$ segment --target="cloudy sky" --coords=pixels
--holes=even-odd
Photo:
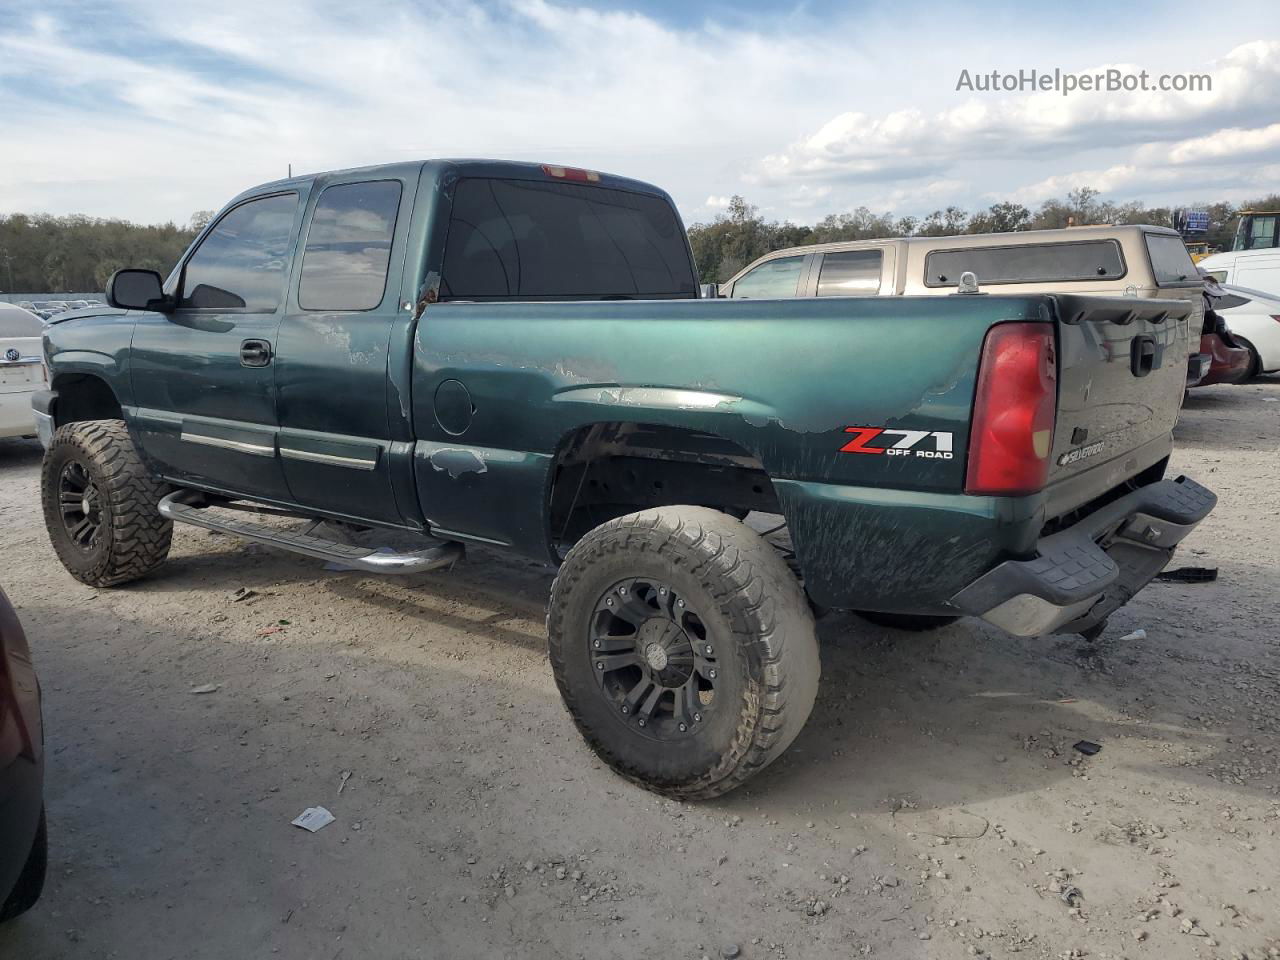
[[[973,209],[1003,198],[1035,204],[1083,184],[1121,201],[1243,200],[1280,191],[1280,4],[1269,2],[1006,4],[757,0],[703,4],[687,0],[485,0],[78,0],[0,0],[0,212],[82,213],[157,223],[221,205],[241,188],[285,174],[432,156],[489,156],[586,166],[657,182],[673,193],[687,222],[709,219],[736,192],[771,214],[804,222],[858,206],[916,215],[950,203]],[[962,70],[1096,73],[1109,67],[1151,75],[1208,73],[1213,89],[1203,92],[981,92],[956,89]]]

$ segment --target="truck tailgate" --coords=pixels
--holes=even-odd
[[[1187,358],[1192,340],[1193,302],[1184,300],[1094,297],[1065,295],[1054,297],[1058,313],[1059,405],[1052,446],[1048,517],[1068,512],[1123,483],[1168,455],[1185,388]]]

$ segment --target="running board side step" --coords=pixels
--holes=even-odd
[[[434,540],[425,549],[409,552],[376,552],[367,547],[348,544],[303,533],[277,530],[254,522],[211,516],[205,495],[195,491],[179,490],[165,496],[158,504],[158,512],[168,519],[239,537],[283,550],[323,560],[335,562],[354,569],[383,574],[415,574],[451,565],[463,556],[464,548],[459,542]]]

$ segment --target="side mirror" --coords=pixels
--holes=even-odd
[[[705,299],[713,299],[719,297],[719,289],[717,284],[712,283],[710,284],[701,284],[699,288],[699,297]]]
[[[122,309],[148,310],[166,312],[172,309],[172,305],[162,291],[162,280],[159,274],[153,270],[131,269],[122,269],[116,271],[108,281],[106,292],[108,302],[110,306]]]

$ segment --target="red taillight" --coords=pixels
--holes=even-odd
[[[985,495],[1021,495],[1042,490],[1048,477],[1056,408],[1056,367],[1054,327],[1041,323],[1006,323],[993,326],[987,333],[981,357],[969,443],[965,493]]]
[[[600,178],[599,173],[583,169],[563,167],[543,164],[540,169],[549,176],[579,182],[599,182]]]

